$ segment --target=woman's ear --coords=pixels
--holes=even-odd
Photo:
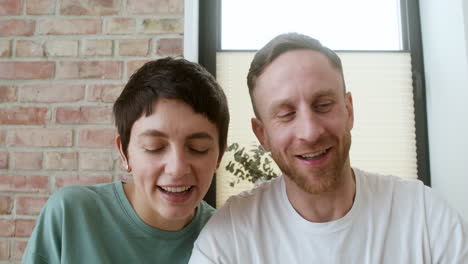
[[[124,170],[128,171],[126,172],[131,172],[131,168],[126,157],[125,153],[124,153],[122,145],[120,136],[118,134],[115,139],[115,142],[120,155],[121,163],[122,166]]]

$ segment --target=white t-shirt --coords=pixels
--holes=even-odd
[[[392,176],[381,176],[354,169],[356,180],[356,194],[354,203],[350,211],[343,217],[334,221],[323,223],[310,222],[302,218],[291,205],[286,195],[284,179],[280,177],[264,184],[255,189],[230,198],[223,207],[218,210],[202,231],[194,246],[190,263],[324,263],[386,263],[390,264],[401,263],[468,263],[468,227],[457,213],[446,205],[444,201],[436,197],[432,190],[419,181],[402,179]]]

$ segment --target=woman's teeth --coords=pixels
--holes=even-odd
[[[179,193],[187,191],[191,188],[191,186],[187,186],[173,187],[166,187],[160,186],[160,188],[167,192],[174,193]]]

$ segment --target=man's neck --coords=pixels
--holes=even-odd
[[[330,192],[326,192],[319,194],[312,194],[304,191],[294,182],[288,177],[284,177],[286,188],[286,192],[288,199],[295,210],[305,219],[312,222],[327,222],[339,219],[346,215],[352,207],[356,191],[356,187],[354,173],[350,166],[344,170],[344,174],[340,185],[334,190]]]

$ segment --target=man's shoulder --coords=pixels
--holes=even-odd
[[[283,178],[279,177],[261,184],[252,189],[244,191],[236,195],[231,196],[227,200],[215,213],[208,223],[209,228],[215,228],[215,226],[222,228],[233,225],[234,226],[243,225],[238,223],[248,224],[252,222],[249,220],[257,214],[265,213],[266,209],[271,206],[278,198],[279,193],[281,189],[282,179]]]
[[[422,181],[415,179],[411,179],[390,175],[386,175],[355,169],[356,175],[359,179],[361,186],[360,191],[364,198],[373,203],[378,204],[378,201],[386,201],[399,211],[418,212],[424,212],[425,215],[430,215],[434,212],[453,211],[443,197],[442,197],[430,187],[425,185]]]
[[[271,200],[281,192],[282,176],[276,178],[269,181],[264,182],[249,190],[242,191],[242,192],[236,195],[229,197],[223,207],[229,208],[233,210],[239,209],[244,211],[254,206],[259,206],[260,203],[267,202],[271,202]]]
[[[399,193],[415,192],[416,191],[420,192],[424,192],[425,187],[424,183],[417,179],[412,179],[408,177],[397,176],[389,174],[381,174],[373,172],[366,171],[359,169],[354,168],[354,170],[356,177],[359,177],[359,180],[363,188],[367,188],[374,192],[383,193],[390,192],[394,194]]]
[[[268,208],[276,208],[275,201],[278,197],[280,193],[282,185],[282,178],[280,177],[264,183],[250,190],[244,191],[236,195],[230,197],[215,213],[208,222],[201,232],[195,244],[191,262],[189,263],[199,263],[200,260],[206,261],[207,257],[211,259],[212,263],[238,263],[237,255],[238,251],[239,241],[247,241],[254,236],[258,234],[258,228],[264,226],[265,221],[268,221],[270,214],[278,212]]]

